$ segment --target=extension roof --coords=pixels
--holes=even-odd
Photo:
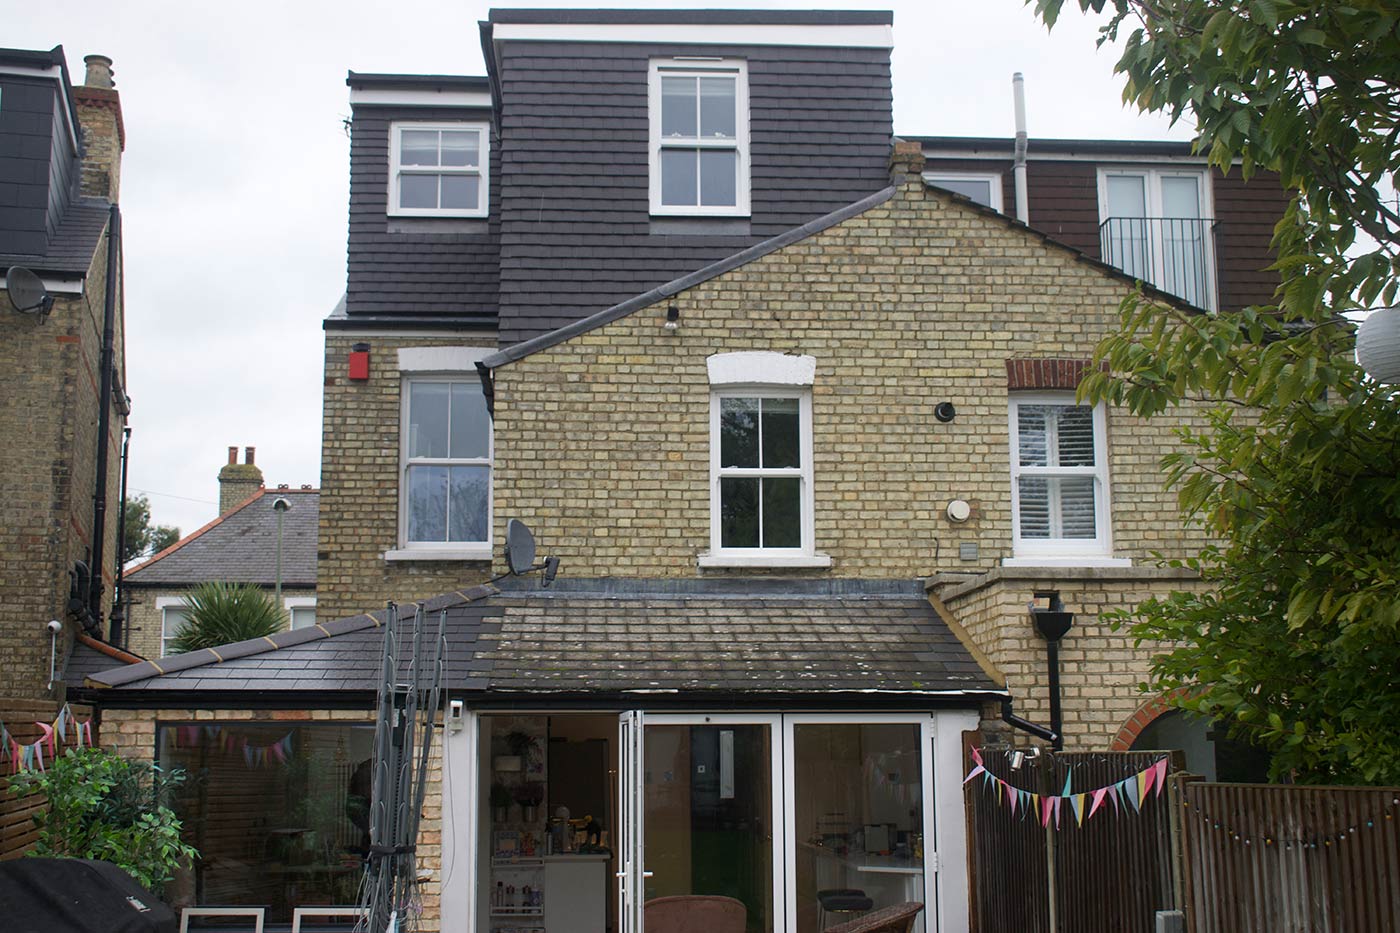
[[[477,587],[448,594],[424,603],[430,632],[446,609],[448,654],[445,686],[453,692],[515,700],[616,699],[642,694],[683,698],[832,698],[833,694],[955,700],[962,704],[1005,692],[937,613],[916,581],[806,580],[558,580],[552,589]],[[103,702],[211,702],[248,703],[254,691],[266,703],[285,693],[301,699],[334,694],[371,702],[379,678],[385,610],[214,649],[203,650],[88,675],[86,686],[103,690]]]
[[[251,498],[124,574],[123,585],[141,586],[170,585],[188,586],[210,581],[274,585],[276,581],[277,514],[272,506],[279,497],[286,497],[292,505],[283,517],[282,562],[282,586],[314,586],[316,581],[319,491],[314,489],[262,489]]]

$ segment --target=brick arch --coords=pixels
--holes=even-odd
[[[1110,751],[1127,751],[1147,726],[1163,714],[1173,709],[1168,702],[1170,698],[1185,693],[1184,689],[1179,689],[1170,693],[1156,696],[1141,705],[1126,721],[1118,731],[1110,745]]]

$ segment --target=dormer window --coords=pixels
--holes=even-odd
[[[389,204],[389,216],[453,217],[486,217],[488,213],[488,178],[487,174],[489,135],[485,124],[447,122],[443,123],[396,123],[392,126]]]
[[[652,215],[694,215],[747,216],[749,212],[749,149],[748,98],[745,62],[734,60],[707,59],[652,60],[649,85],[650,167],[650,208]]]

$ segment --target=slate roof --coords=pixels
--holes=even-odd
[[[102,199],[82,198],[69,205],[49,241],[47,250],[42,254],[12,253],[0,253],[0,270],[13,265],[21,265],[37,273],[50,273],[83,276],[88,272],[109,218],[110,203]]]
[[[447,688],[455,692],[538,697],[594,697],[638,694],[786,696],[822,696],[838,693],[941,697],[1003,693],[933,609],[916,581],[764,580],[569,580],[550,590],[479,587],[445,595],[424,604],[431,623],[446,608],[448,632]],[[383,610],[220,648],[146,662],[88,676],[87,686],[115,690],[108,697],[168,696],[169,692],[373,692],[379,674]]]
[[[123,575],[123,585],[186,585],[212,581],[273,585],[276,581],[277,516],[272,504],[280,497],[288,498],[292,507],[283,515],[282,586],[314,586],[316,581],[319,491],[306,489],[266,489]]]
[[[63,669],[63,679],[69,689],[81,688],[87,676],[112,668],[114,664],[127,663],[138,663],[144,659],[137,655],[80,633],[75,639]]]

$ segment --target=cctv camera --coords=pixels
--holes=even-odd
[[[62,631],[63,626],[61,622],[55,619],[48,622],[46,626],[50,632],[56,634]]]

